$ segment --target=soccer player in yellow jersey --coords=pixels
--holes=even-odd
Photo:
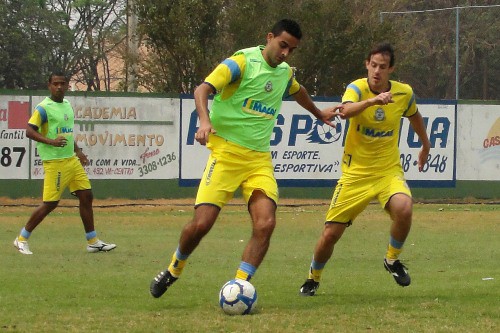
[[[50,213],[57,207],[62,194],[67,187],[79,200],[79,210],[86,234],[88,252],[93,253],[113,250],[117,245],[105,243],[98,238],[94,226],[94,219],[92,203],[93,197],[90,182],[83,166],[88,164],[87,156],[81,151],[74,140],[73,130],[74,126],[74,113],[69,101],[64,98],[69,83],[63,72],[55,72],[50,74],[48,82],[48,88],[51,94],[36,106],[26,128],[26,136],[37,142],[37,150],[43,162],[44,174],[43,203],[35,209],[26,224],[14,241],[14,245],[21,254],[32,255],[28,242],[32,232],[43,220]]]
[[[196,88],[194,95],[200,125],[195,135],[196,141],[212,150],[200,183],[195,204],[194,217],[182,230],[177,249],[173,254],[170,265],[153,279],[150,286],[151,295],[157,298],[163,295],[169,286],[178,279],[189,256],[213,226],[223,206],[230,200],[237,189],[241,187],[243,198],[247,203],[253,227],[251,238],[245,248],[235,278],[239,279],[250,280],[266,254],[276,222],[275,212],[278,199],[278,188],[274,176],[270,150],[270,139],[282,102],[283,96],[292,96],[299,104],[325,123],[332,125],[330,120],[339,114],[335,108],[323,112],[317,108],[304,87],[295,80],[292,69],[285,61],[298,46],[302,35],[300,27],[295,21],[285,19],[276,23],[267,36],[267,44],[240,50],[217,66],[201,85]],[[216,93],[210,112],[208,108],[208,96]]]
[[[383,262],[385,268],[400,286],[408,286],[411,280],[406,268],[398,259],[410,230],[412,219],[412,199],[410,190],[405,182],[404,175],[400,161],[398,143],[401,117],[407,117],[422,143],[422,147],[418,157],[418,167],[420,172],[426,161],[430,148],[430,144],[422,117],[417,108],[412,88],[408,85],[388,79],[394,70],[394,50],[390,44],[384,43],[374,47],[369,53],[365,63],[368,74],[367,78],[357,80],[348,85],[342,100],[343,106],[342,117],[350,120],[342,162],[342,174],[334,191],[322,233],[316,245],[307,280],[300,288],[300,295],[313,296],[318,288],[323,269],[333,252],[334,246],[341,237],[345,230],[373,199],[377,199],[392,220],[388,248]]]

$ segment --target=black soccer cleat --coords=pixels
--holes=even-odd
[[[319,282],[314,281],[313,279],[307,279],[304,284],[300,287],[299,294],[303,296],[314,296],[316,292],[319,287]]]
[[[392,275],[398,285],[405,287],[405,286],[409,286],[411,282],[411,280],[410,276],[407,271],[407,267],[404,265],[398,260],[396,260],[393,264],[389,264],[385,258],[384,259],[384,266],[387,271]]]
[[[150,285],[150,292],[153,297],[158,298],[162,296],[167,290],[178,278],[173,277],[169,271],[167,270],[160,272],[152,281]]]

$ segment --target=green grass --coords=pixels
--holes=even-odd
[[[371,205],[346,232],[336,247],[334,256],[325,269],[320,289],[315,297],[299,297],[298,289],[305,279],[315,243],[321,230],[327,206],[280,206],[278,213],[278,224],[268,253],[252,282],[256,287],[259,297],[255,315],[232,317],[223,314],[218,307],[218,291],[225,282],[234,277],[243,248],[250,234],[250,222],[244,206],[226,206],[215,226],[191,257],[180,280],[159,300],[149,295],[149,282],[167,264],[177,244],[180,231],[192,214],[192,207],[150,207],[95,208],[97,231],[103,240],[117,243],[118,248],[110,253],[86,254],[84,235],[76,208],[59,208],[42,223],[29,240],[34,256],[24,256],[15,251],[11,243],[31,212],[32,207],[2,207],[0,219],[0,314],[0,332],[315,332],[500,332],[500,205],[426,205],[416,204],[414,214],[414,224],[401,258],[409,268],[413,284],[407,288],[400,288],[383,268],[382,261],[388,239],[389,220],[377,205]]]

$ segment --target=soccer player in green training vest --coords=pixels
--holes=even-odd
[[[27,137],[37,142],[37,150],[43,162],[44,174],[43,203],[33,212],[25,226],[14,241],[14,245],[20,253],[28,255],[32,254],[29,247],[28,240],[32,232],[42,221],[45,217],[57,207],[62,194],[67,186],[73,195],[78,197],[80,214],[85,230],[87,242],[87,251],[92,253],[112,250],[117,246],[113,244],[107,244],[99,239],[94,228],[94,219],[92,203],[93,199],[90,182],[83,166],[88,164],[88,159],[74,141],[73,129],[74,125],[74,111],[68,100],[64,99],[65,93],[68,87],[68,80],[62,72],[54,72],[49,76],[48,87],[51,95],[36,106],[30,119],[26,131]]]
[[[318,288],[322,272],[333,252],[334,246],[346,229],[371,201],[376,199],[392,220],[387,251],[383,263],[385,268],[393,277],[398,285],[410,286],[411,280],[406,268],[398,259],[410,230],[412,219],[412,194],[404,178],[398,145],[401,118],[406,117],[423,145],[416,160],[420,172],[424,168],[429,153],[430,145],[423,119],[417,107],[413,90],[409,85],[388,79],[394,70],[394,50],[390,44],[382,43],[374,47],[369,53],[365,62],[367,77],[353,81],[347,87],[342,99],[343,107],[341,117],[349,119],[350,123],[346,137],[342,165],[342,175],[335,188],[322,233],[316,245],[307,280],[300,288],[300,295],[313,296]]]
[[[283,19],[275,24],[271,31],[266,35],[267,42],[265,46],[257,46],[238,51],[218,65],[202,84],[196,88],[194,95],[200,125],[195,135],[195,139],[211,151],[196,197],[194,217],[182,230],[177,248],[173,254],[170,265],[153,279],[150,286],[150,291],[153,297],[161,297],[170,285],[178,279],[189,257],[214,224],[222,208],[232,197],[234,192],[240,187],[252,221],[252,235],[244,250],[235,279],[250,280],[261,263],[268,249],[276,221],[275,213],[278,200],[278,187],[274,176],[270,148],[270,139],[284,97],[291,96],[303,107],[320,120],[332,126],[331,120],[338,114],[336,109],[323,112],[316,107],[305,88],[297,82],[292,69],[285,61],[299,45],[302,34],[299,24],[289,19]],[[208,108],[208,98],[210,94],[216,94],[210,112]]]

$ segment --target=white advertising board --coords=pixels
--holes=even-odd
[[[271,141],[271,152],[273,160],[275,176],[282,186],[330,186],[332,182],[340,177],[341,172],[340,163],[342,155],[347,122],[341,119],[335,128],[320,123],[307,111],[303,109],[294,101],[285,101],[275,126]],[[431,142],[431,151],[423,172],[418,172],[417,161],[421,145],[408,120],[403,120],[401,124],[400,149],[402,165],[408,180],[425,183],[429,181],[435,183],[450,184],[455,181],[455,104],[419,104],[419,109],[423,116]],[[202,174],[209,151],[194,140],[194,134],[198,126],[198,122],[193,99],[182,99],[181,147],[180,183],[186,185],[196,184]],[[337,102],[317,102],[319,109]]]
[[[0,179],[27,179],[29,172],[29,148],[30,140],[26,138],[26,128],[30,115],[30,103],[29,96],[16,96],[2,95],[0,98]]]
[[[86,169],[90,179],[172,179],[178,177],[178,161],[179,155],[178,126],[180,107],[179,99],[168,98],[100,97],[78,96],[68,96],[75,113],[75,127],[74,131],[75,139],[78,145],[88,157],[90,164]],[[34,179],[43,178],[43,167],[35,149],[33,149],[31,175]],[[44,97],[34,96],[33,105],[39,103]]]
[[[464,180],[489,180],[500,181],[500,105],[460,105],[461,112],[458,115],[458,133],[460,134],[457,139],[457,155],[462,157],[457,162],[457,179]]]

